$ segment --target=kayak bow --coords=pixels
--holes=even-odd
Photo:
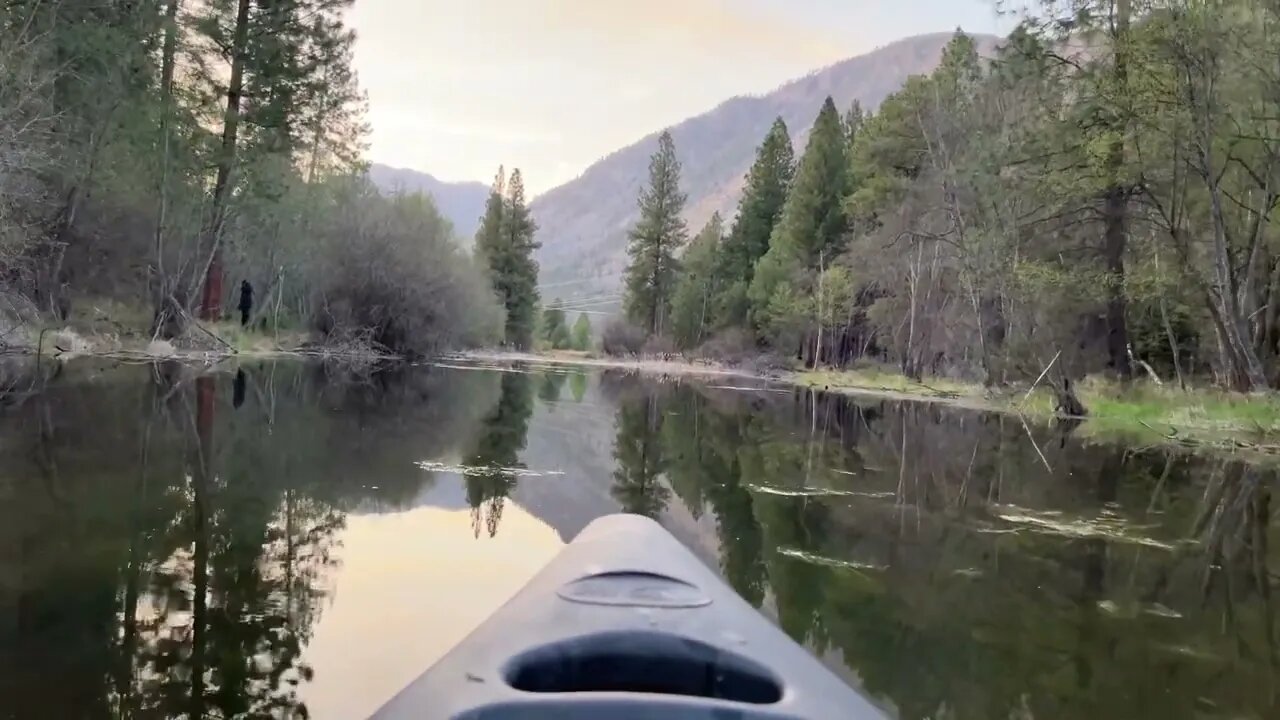
[[[375,720],[582,720],[601,718],[612,720],[878,720],[886,716],[758,613],[655,521],[636,515],[614,515],[595,520],[515,596],[453,650],[374,714]]]

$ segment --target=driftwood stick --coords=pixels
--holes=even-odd
[[[1039,384],[1049,372],[1060,356],[1063,351],[1059,350],[1040,374],[1024,396],[1019,405],[1025,405],[1031,395]]]
[[[1146,362],[1136,357],[1132,350],[1132,346],[1128,344],[1127,351],[1131,363],[1140,367],[1145,371],[1153,382],[1158,386],[1163,386],[1163,383],[1152,367]]]

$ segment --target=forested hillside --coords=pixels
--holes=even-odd
[[[871,109],[913,75],[933,70],[950,35],[942,34],[915,37],[895,42],[873,52],[846,60],[787,84],[763,96],[732,98],[713,110],[675,125],[670,131],[683,160],[685,189],[689,197],[685,220],[699,228],[716,212],[732,219],[755,148],[778,116],[783,118],[794,134],[796,142],[803,142],[817,108],[828,94],[844,109],[856,100]],[[588,168],[579,178],[538,196],[531,206],[541,229],[543,247],[539,254],[545,284],[574,282],[563,296],[614,293],[621,288],[626,259],[627,230],[638,217],[633,200],[645,180],[648,158],[657,146],[658,131],[636,143],[617,151]],[[989,54],[997,39],[980,35],[975,38],[984,54]]]
[[[0,344],[32,344],[39,329],[90,316],[146,337],[184,338],[194,315],[214,322],[227,316],[251,286],[253,302],[248,324],[310,328],[326,338],[355,339],[409,353],[498,338],[502,314],[484,276],[454,242],[449,225],[429,198],[413,195],[382,197],[365,177],[363,99],[351,67],[354,34],[343,23],[350,0],[87,0],[74,2],[12,1],[0,8],[0,330]],[[129,327],[113,311],[123,307],[142,318]]]
[[[812,130],[792,153],[782,118],[762,141],[733,225],[723,231],[714,219],[678,261],[688,235],[679,219],[690,175],[682,146],[664,134],[631,233],[626,316],[657,348],[673,342],[686,349],[765,348],[812,365],[845,366],[865,360],[891,363],[909,378],[944,375],[984,380],[989,385],[1034,378],[1056,361],[1055,378],[1102,372],[1125,380],[1138,375],[1176,384],[1198,375],[1239,391],[1274,386],[1280,364],[1280,240],[1274,211],[1280,195],[1280,68],[1275,62],[1280,4],[1263,0],[1087,2],[1076,16],[1023,24],[986,63],[975,40],[959,33],[948,42],[938,69],[910,79],[872,112],[826,102],[813,108]],[[636,336],[615,327],[605,341]]]

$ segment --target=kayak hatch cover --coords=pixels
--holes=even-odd
[[[655,521],[637,515],[612,515],[595,520],[525,587],[452,651],[373,714],[375,720],[879,720],[887,716],[761,615]]]

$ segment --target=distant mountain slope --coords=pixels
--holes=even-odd
[[[825,97],[831,95],[842,112],[857,98],[867,108],[876,108],[884,98],[902,86],[909,76],[933,71],[952,33],[942,33],[909,38],[836,64],[789,83],[764,96],[732,98],[711,111],[670,128],[683,166],[683,189],[689,194],[686,215],[692,236],[716,210],[728,219],[734,215],[744,179],[758,146],[775,118],[781,115],[791,131],[799,158],[809,129]],[[617,151],[588,168],[581,176],[536,198],[531,207],[540,228],[542,284],[559,286],[543,294],[565,297],[618,290],[626,263],[626,230],[637,219],[636,195],[647,178],[649,156],[657,148],[657,132],[636,143]],[[999,39],[989,36],[975,36],[981,53],[989,56]]]
[[[489,193],[489,187],[479,182],[468,182],[452,183],[441,181],[429,174],[415,170],[392,167],[374,163],[369,170],[369,177],[376,186],[385,193],[400,190],[411,192],[420,192],[431,195],[444,216],[453,223],[456,235],[469,243],[476,231]]]

